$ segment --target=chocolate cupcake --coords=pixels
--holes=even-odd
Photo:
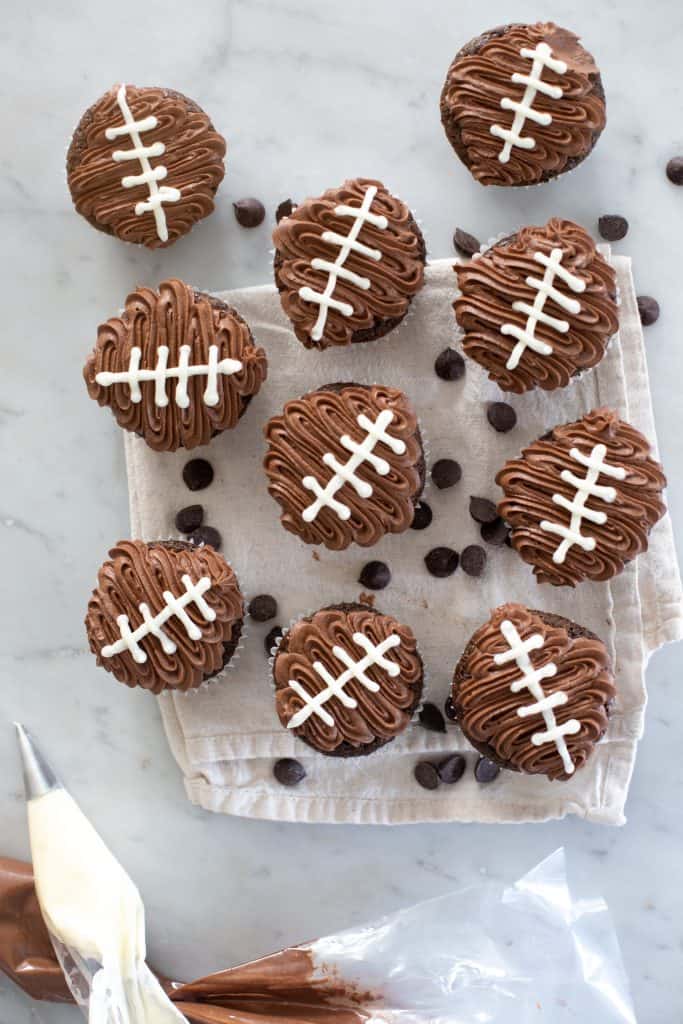
[[[183,542],[151,542],[123,540],[110,550],[108,559],[99,570],[97,586],[90,599],[85,622],[90,649],[96,655],[97,663],[130,687],[138,686],[158,694],[165,690],[188,691],[215,677],[229,663],[237,648],[242,631],[244,603],[237,579],[232,569],[214,549],[208,546],[195,547]]]
[[[123,84],[113,87],[85,112],[76,129],[67,153],[67,180],[75,207],[95,228],[124,240],[154,248],[170,245],[213,211],[215,193],[224,175],[225,140],[215,129],[208,115],[193,101],[177,92],[162,88],[144,88]]]
[[[324,608],[294,624],[284,636],[273,658],[276,709],[282,725],[316,750],[327,755],[343,757],[366,755],[385,745],[406,729],[420,701],[423,683],[423,666],[412,630],[392,617],[361,604],[341,604]]]
[[[346,181],[341,187],[327,190],[322,196],[307,199],[280,220],[273,234],[275,248],[274,273],[283,308],[292,323],[295,334],[305,347],[321,349],[375,340],[387,334],[403,320],[414,297],[423,285],[426,253],[423,237],[408,207],[378,181],[360,178]]]
[[[494,610],[489,620],[471,638],[455,670],[451,698],[453,712],[466,738],[478,751],[501,767],[530,774],[542,774],[551,779],[567,780],[584,765],[607,728],[609,713],[616,691],[608,652],[603,642],[589,630],[561,616],[529,609],[519,604],[505,604]]]
[[[457,322],[464,331],[463,351],[487,370],[489,377],[504,391],[521,393],[537,387],[547,391],[566,386],[577,374],[598,364],[618,326],[615,272],[598,251],[588,232],[571,221],[553,218],[543,227],[526,227],[498,243],[466,264],[455,266],[460,294],[454,305]]]
[[[268,375],[265,351],[255,345],[249,326],[235,310],[216,298],[200,292],[174,278],[160,284],[158,292],[142,286],[128,296],[123,312],[99,327],[96,346],[84,366],[84,376],[89,395],[102,406],[109,406],[120,426],[141,436],[156,451],[173,451],[181,447],[189,449],[208,443],[214,435],[234,427]]]
[[[531,25],[511,24],[488,31],[463,47],[450,66],[441,95],[441,117],[446,134],[457,155],[483,185],[526,186],[548,181],[578,165],[591,151],[606,124],[605,99],[601,79],[593,57],[581,45],[575,34],[550,22]]]
[[[331,550],[343,550],[353,542],[365,548],[375,544],[387,533],[400,533],[410,528],[425,481],[425,463],[417,417],[408,398],[398,389],[380,385],[367,386],[353,383],[330,385],[288,402],[280,416],[271,418],[264,429],[268,447],[264,462],[269,492],[282,508],[281,524],[308,544],[323,544]]]
[[[558,426],[526,448],[518,458],[508,461],[495,478],[505,493],[498,505],[498,513],[511,526],[510,545],[531,565],[538,582],[572,586],[584,580],[605,581],[621,572],[625,564],[647,549],[649,532],[665,512],[661,494],[666,482],[661,466],[650,457],[650,446],[645,437],[611,410],[604,407],[590,412],[577,422]]]

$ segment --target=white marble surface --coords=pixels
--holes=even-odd
[[[18,717],[34,729],[82,804],[139,884],[147,903],[152,961],[169,974],[194,975],[350,924],[482,877],[514,877],[562,843],[569,851],[574,878],[583,890],[603,891],[614,910],[641,1022],[679,1021],[682,1010],[683,891],[676,881],[681,849],[680,795],[683,778],[677,731],[683,727],[677,649],[665,650],[650,665],[648,726],[636,768],[625,829],[607,830],[574,820],[534,827],[299,827],[214,817],[188,805],[152,699],[114,685],[86,653],[81,619],[96,569],[109,543],[128,532],[121,440],[111,420],[86,399],[79,372],[99,321],[115,312],[130,286],[176,273],[210,290],[269,280],[269,225],[247,233],[234,222],[230,200],[252,194],[262,197],[271,214],[279,199],[316,192],[350,174],[382,176],[419,211],[432,256],[447,255],[456,223],[484,237],[559,213],[593,227],[600,212],[623,212],[632,228],[619,250],[633,254],[638,290],[658,296],[661,321],[647,331],[655,409],[674,522],[683,517],[683,441],[678,384],[683,375],[681,261],[683,192],[669,185],[662,170],[669,156],[682,151],[680,65],[683,11],[676,0],[647,5],[630,0],[544,4],[431,0],[348,0],[343,4],[297,0],[118,1],[37,0],[32,4],[4,4],[0,29],[3,155],[0,170],[0,230],[4,303],[2,339],[0,532],[2,579],[0,718],[0,853],[24,857],[28,852],[24,810],[10,721]],[[589,164],[559,183],[519,194],[478,188],[452,155],[439,127],[438,94],[447,65],[462,41],[513,16],[521,21],[547,16],[580,31],[600,61],[609,97],[609,125]],[[70,129],[83,111],[108,85],[123,78],[141,84],[168,84],[198,99],[229,138],[229,166],[215,216],[167,253],[140,252],[96,232],[73,213],[63,179],[63,156]],[[3,981],[0,985],[0,1024],[75,1022],[75,1011],[32,1005]],[[312,864],[317,874],[315,898],[309,892]]]

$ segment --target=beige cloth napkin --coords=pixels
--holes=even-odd
[[[358,571],[370,557],[385,560],[394,572],[391,585],[377,596],[377,606],[413,626],[428,672],[425,698],[443,706],[453,668],[468,637],[500,602],[516,601],[565,615],[597,632],[608,643],[615,661],[619,695],[607,734],[587,765],[572,781],[560,783],[505,772],[490,786],[477,785],[470,771],[457,785],[426,792],[414,781],[413,768],[419,759],[468,748],[458,728],[450,724],[446,735],[432,733],[413,723],[403,736],[369,757],[341,760],[318,755],[278,724],[262,637],[273,624],[251,624],[239,661],[219,680],[187,695],[165,694],[158,700],[169,742],[183,773],[188,797],[208,810],[264,818],[311,822],[402,823],[424,821],[540,821],[572,813],[600,822],[621,824],[646,702],[644,670],[651,651],[682,636],[681,585],[668,515],[652,532],[650,550],[609,584],[584,584],[574,591],[537,585],[528,566],[509,547],[489,548],[486,575],[472,580],[460,570],[447,580],[434,579],[425,570],[422,557],[436,544],[460,549],[480,539],[468,512],[469,495],[499,496],[493,477],[503,462],[554,424],[573,420],[597,405],[610,405],[656,442],[641,327],[637,313],[629,258],[613,257],[621,293],[621,330],[600,366],[563,391],[512,397],[519,423],[508,435],[496,434],[486,420],[485,403],[501,395],[479,367],[469,360],[464,380],[445,383],[434,374],[434,357],[455,339],[453,261],[441,260],[428,265],[426,284],[402,328],[381,341],[347,350],[307,351],[296,341],[283,314],[274,286],[260,286],[221,294],[247,318],[257,340],[268,350],[269,379],[237,428],[216,438],[208,448],[190,453],[210,459],[216,476],[209,489],[191,495],[180,477],[188,452],[156,454],[138,438],[125,434],[132,536],[146,539],[173,536],[175,511],[197,500],[205,506],[205,521],[222,531],[225,556],[237,571],[247,596],[267,591],[278,598],[281,624],[323,605],[359,597]],[[304,545],[278,525],[278,506],[268,495],[262,470],[263,424],[290,399],[327,382],[384,382],[404,389],[418,408],[432,459],[449,456],[461,462],[464,477],[455,488],[440,492],[431,486],[426,496],[435,513],[429,529],[387,538],[370,551],[329,552]],[[293,755],[305,764],[308,777],[295,789],[282,788],[271,775],[274,759]]]

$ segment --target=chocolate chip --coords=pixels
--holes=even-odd
[[[175,526],[178,532],[185,534],[191,533],[202,525],[203,517],[203,507],[200,505],[190,505],[178,511],[175,517]]]
[[[509,528],[503,519],[499,517],[491,523],[485,523],[481,525],[480,532],[482,538],[485,542],[495,546],[500,546],[505,543],[509,532]]]
[[[414,773],[415,779],[421,787],[430,790],[436,790],[440,783],[438,771],[433,763],[426,761],[422,761],[415,766]]]
[[[431,471],[431,478],[435,485],[439,489],[446,489],[452,487],[460,481],[462,474],[462,469],[457,461],[445,458],[437,460],[434,464]]]
[[[306,776],[306,772],[303,766],[298,760],[291,758],[282,758],[273,764],[273,774],[276,780],[284,786],[292,787],[298,785]]]
[[[431,523],[433,518],[433,514],[430,506],[425,502],[419,502],[415,508],[413,520],[410,527],[415,530],[425,530]]]
[[[465,373],[465,362],[463,357],[454,349],[449,347],[443,350],[439,355],[435,361],[434,368],[437,376],[443,380],[450,381],[461,379]]]
[[[459,561],[458,553],[447,547],[436,547],[429,551],[424,560],[427,570],[434,576],[440,578],[445,578],[451,575],[456,571]]]
[[[666,166],[666,173],[669,180],[676,185],[683,185],[683,156],[677,156],[670,159]]]
[[[195,546],[208,545],[218,551],[222,548],[222,537],[218,530],[210,526],[201,526],[190,534],[188,538],[189,542]]]
[[[267,655],[269,658],[277,642],[283,635],[283,629],[278,625],[272,628],[264,638],[264,647]]]
[[[481,524],[488,523],[493,523],[498,517],[497,508],[495,503],[488,499],[474,496],[470,496],[469,512],[472,518],[477,522]]]
[[[442,733],[446,733],[446,726],[443,714],[435,704],[426,701],[423,705],[419,713],[419,722],[424,728],[428,730]]]
[[[608,241],[617,241],[623,239],[627,234],[629,227],[628,221],[622,215],[602,215],[598,221],[598,229],[602,238]]]
[[[474,773],[476,780],[480,783],[489,783],[495,780],[498,776],[500,772],[500,767],[488,758],[482,756],[477,759],[474,769]]]
[[[247,228],[252,228],[256,227],[262,223],[265,217],[265,207],[258,199],[252,197],[239,200],[233,203],[233,207],[236,219],[241,226]]]
[[[480,545],[469,545],[461,552],[461,565],[464,572],[468,575],[474,577],[478,577],[482,575],[486,564],[487,556],[486,552]]]
[[[291,198],[280,202],[277,207],[275,216],[277,224],[285,217],[290,216],[295,208]]]
[[[253,620],[259,622],[264,622],[268,621],[276,616],[278,611],[278,607],[276,599],[268,594],[260,594],[251,599],[248,606],[248,613]]]
[[[457,714],[454,702],[453,701],[452,696],[449,695],[445,702],[444,709],[445,714],[448,719],[452,721],[457,721]]]
[[[196,458],[187,462],[183,468],[182,473],[183,479],[186,485],[191,491],[195,491],[204,489],[210,485],[214,476],[214,472],[210,463],[204,459]]]
[[[362,569],[358,579],[361,584],[371,590],[380,590],[385,588],[389,583],[391,579],[391,571],[386,563],[379,561],[370,561]]]
[[[658,320],[660,313],[660,308],[658,303],[652,296],[637,296],[637,304],[642,325],[647,326],[654,324]]]
[[[487,418],[491,426],[498,432],[507,432],[514,428],[517,421],[517,417],[513,408],[505,402],[495,402],[490,404],[487,409]]]
[[[453,237],[453,244],[456,251],[463,256],[470,257],[480,251],[480,242],[475,236],[457,227]]]
[[[453,754],[441,761],[437,765],[437,771],[441,782],[449,785],[457,783],[464,774],[466,767],[466,758],[460,754]]]

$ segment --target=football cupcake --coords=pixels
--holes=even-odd
[[[426,250],[420,229],[407,206],[389,192],[380,181],[359,178],[347,181],[340,187],[327,190],[322,196],[307,199],[279,222],[273,234],[275,247],[274,274],[284,311],[291,321],[295,334],[305,347],[321,349],[375,340],[385,335],[402,321],[414,297],[423,285]]]
[[[213,212],[215,193],[224,175],[225,140],[215,129],[208,115],[193,101],[179,93],[165,88],[144,88],[122,84],[113,87],[85,112],[76,128],[67,153],[67,181],[75,207],[95,228],[124,240],[154,248],[169,245],[188,232],[195,223]]]
[[[264,462],[269,492],[282,508],[280,520],[284,528],[309,544],[322,544],[333,550],[343,550],[353,543],[368,548],[388,533],[400,533],[410,528],[425,479],[425,462],[416,414],[406,394],[394,388],[378,385],[368,386],[350,383],[330,385],[288,402],[281,415],[272,418],[264,428],[268,446]]]
[[[558,426],[523,450],[521,457],[508,461],[495,478],[505,495],[498,505],[499,515],[511,526],[510,544],[532,568],[538,582],[572,586],[584,580],[605,581],[621,572],[625,564],[647,549],[649,532],[666,511],[661,497],[666,481],[660,465],[650,457],[650,445],[643,435],[608,408],[594,410],[576,422]]]
[[[530,610],[520,604],[506,604],[494,610],[490,618],[471,638],[455,670],[451,694],[452,710],[466,738],[478,751],[503,768],[565,781],[584,765],[607,728],[610,708],[616,693],[609,655],[603,642],[589,630],[558,615]]]
[[[84,376],[89,395],[102,406],[108,406],[121,427],[139,435],[156,451],[173,451],[180,447],[189,449],[208,443],[215,434],[234,427],[267,376],[267,360],[264,350],[255,345],[249,326],[235,310],[212,296],[197,291],[177,279],[162,282],[157,290],[141,287],[127,297],[124,311],[99,327],[96,346],[85,363]]]
[[[589,234],[574,222],[553,218],[543,227],[526,227],[501,241],[467,263],[455,267],[460,294],[454,304],[457,322],[464,331],[463,351],[487,370],[489,377],[504,391],[521,393],[537,387],[547,391],[565,386],[579,373],[600,363],[609,341],[618,328],[615,272],[596,248]]]
[[[451,63],[441,95],[441,118],[447,136],[457,155],[483,185],[526,186],[545,182],[577,166],[591,151],[606,124],[605,99],[599,72],[591,54],[584,49],[575,34],[550,22],[530,25],[512,24],[490,30],[465,45]]]
[[[231,660],[239,643],[244,615],[244,603],[234,571],[217,552],[208,546],[195,547],[183,542],[149,542],[126,540],[118,543],[109,553],[109,558],[99,570],[97,585],[90,599],[85,622],[90,649],[96,655],[97,663],[130,687],[138,686],[158,694],[166,690],[184,691],[195,689],[218,674]]]
[[[364,605],[341,604],[324,608],[294,624],[284,636],[274,655],[273,663],[276,709],[282,725],[316,750],[327,755],[343,757],[366,755],[385,745],[406,729],[420,701],[423,683],[423,667],[412,630],[391,617]]]

